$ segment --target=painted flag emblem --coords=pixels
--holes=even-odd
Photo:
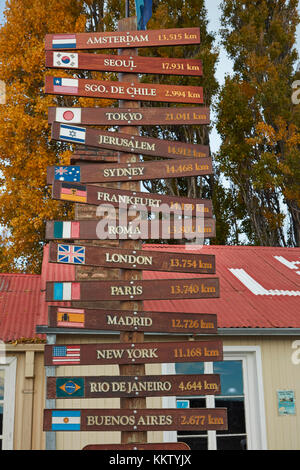
[[[81,246],[69,245],[64,245],[66,244],[62,245],[58,245],[57,252],[57,262],[60,263],[81,264],[85,264],[85,247]]]
[[[56,108],[55,117],[56,122],[71,123],[80,124],[81,122],[81,108]]]
[[[60,346],[53,346],[52,355],[52,361],[54,365],[67,364],[79,364],[80,362],[80,346],[70,345],[68,346],[62,345]]]
[[[57,67],[78,68],[78,54],[76,53],[70,53],[54,52],[53,55],[53,67]]]
[[[54,77],[53,80],[53,91],[58,93],[71,94],[77,94],[78,92],[78,79],[62,78],[58,77]]]
[[[80,166],[57,166],[55,167],[54,178],[55,180],[71,182],[80,182]]]
[[[54,35],[52,41],[52,48],[55,49],[76,49],[76,36],[73,34],[65,34],[61,35]]]
[[[60,127],[60,132],[59,139],[71,142],[84,144],[85,143],[86,133],[86,129],[84,128],[72,126],[65,124],[61,124]]]
[[[62,183],[60,194],[60,198],[64,200],[66,200],[76,202],[86,203],[87,201],[87,193],[86,186],[84,185],[75,185],[71,183]]]
[[[57,312],[57,327],[65,327],[82,328],[84,327],[85,315],[85,311],[82,309],[60,308],[59,308]]]
[[[63,377],[62,378],[58,377],[56,380],[56,396],[59,397],[64,397],[68,396],[77,397],[83,397],[84,395],[84,379],[80,377],[73,378],[69,378]]]
[[[51,423],[52,427],[52,431],[80,431],[81,425],[81,410],[52,410],[52,418]]]
[[[80,239],[80,222],[76,221],[70,222],[72,221],[65,221],[67,222],[59,221],[54,221],[53,232],[53,237],[56,239]]]
[[[53,285],[53,300],[58,301],[80,300],[80,283],[74,282],[54,282]]]

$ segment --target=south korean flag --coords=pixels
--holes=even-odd
[[[53,67],[72,68],[78,68],[78,54],[76,53],[56,52],[53,52]]]

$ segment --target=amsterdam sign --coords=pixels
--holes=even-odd
[[[156,251],[138,250],[115,248],[108,248],[97,246],[90,246],[66,244],[56,244],[50,241],[49,254],[49,262],[93,266],[99,266],[123,269],[130,269],[173,272],[186,272],[202,274],[215,274],[215,256],[206,254],[196,254],[188,253],[187,249],[182,252]]]
[[[120,409],[122,410],[114,409],[48,409],[44,410],[44,431],[143,431],[168,430],[187,431],[194,430],[198,431],[207,430],[227,430],[227,410],[224,408],[194,408],[192,409]]]
[[[48,51],[46,54],[46,67],[55,68],[89,70],[98,71],[139,73],[177,75],[202,76],[202,64],[200,60],[194,59],[168,58],[149,57],[130,55],[122,56],[98,54],[85,54],[73,52]]]
[[[213,218],[212,205],[211,199],[197,199],[164,195],[119,189],[102,187],[68,182],[62,182],[55,180],[52,186],[52,198],[55,199],[93,205],[105,204],[120,208],[124,205],[135,209],[146,210],[149,212],[160,212],[162,213],[170,211],[175,214],[188,214],[192,216],[201,215],[208,218]]]
[[[164,179],[180,177],[197,176],[211,175],[213,173],[211,157],[197,159],[185,159],[181,162],[176,163],[172,161],[156,161],[135,163],[117,164],[100,164],[96,163],[92,165],[88,164],[64,166],[51,166],[47,168],[47,183],[52,184],[54,180],[69,182],[94,183],[121,181],[136,181],[143,180]]]
[[[139,331],[190,334],[217,334],[217,316],[213,314],[206,314],[174,312],[151,312],[120,310],[76,308],[68,307],[48,306],[48,325],[50,328],[79,329],[122,331]]]
[[[148,300],[197,298],[219,298],[219,278],[195,278],[179,279],[175,279],[112,281],[104,281],[60,282],[52,281],[46,282],[46,301],[78,301],[133,300]]]
[[[110,343],[96,344],[90,343],[86,344],[54,345],[45,345],[45,351],[44,358],[46,366],[71,365],[94,365],[117,364],[126,364],[188,362],[217,362],[223,360],[223,348],[222,341],[214,341],[157,342],[133,343]]]
[[[216,395],[221,393],[220,380],[219,375],[210,374],[204,375],[178,375],[126,376],[96,376],[86,377],[82,376],[78,377],[47,377],[47,399],[68,398],[97,398],[161,396],[193,396]]]
[[[148,155],[154,157],[163,157],[173,159],[191,158],[192,157],[201,158],[209,156],[209,146],[192,144],[175,141],[171,141],[125,134],[117,132],[104,131],[99,129],[86,128],[63,123],[53,122],[51,139],[56,140],[85,145],[112,150],[116,150],[121,152]]]
[[[141,31],[113,32],[97,33],[99,32],[85,33],[63,34],[47,34],[45,40],[45,50],[59,50],[96,49],[129,48],[158,46],[187,45],[200,44],[200,28],[185,28],[173,29],[153,30]]]
[[[210,112],[208,107],[181,107],[183,108],[171,107],[113,108],[104,108],[94,107],[78,108],[48,107],[48,122],[52,124],[54,121],[69,124],[96,125],[115,125],[119,126],[155,125],[201,125],[210,123]]]
[[[203,104],[203,88],[194,86],[166,85],[131,82],[101,81],[97,80],[45,76],[45,93],[50,94],[67,95],[96,98],[146,101],[172,102],[181,103]]]

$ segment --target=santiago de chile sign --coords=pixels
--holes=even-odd
[[[175,163],[172,161],[155,161],[135,163],[115,164],[106,164],[106,165],[94,163],[93,165],[88,164],[64,166],[51,166],[47,168],[47,183],[51,185],[54,180],[69,182],[94,183],[121,181],[137,181],[142,180],[165,179],[178,177],[211,175],[213,173],[211,157],[197,159],[185,159],[181,162]]]
[[[213,341],[201,341],[169,342],[127,343],[79,344],[61,345],[63,344],[51,345],[45,345],[44,361],[46,366],[69,365],[94,365],[117,364],[131,364],[177,362],[217,362],[223,360],[223,348],[222,341],[217,340]]]
[[[90,107],[82,108],[48,107],[48,121],[51,125],[55,121],[69,124],[96,125],[131,125],[135,126],[140,125],[187,125],[192,124],[197,125],[210,124],[210,112],[208,107],[189,107],[179,108],[175,107],[135,108],[94,108]]]
[[[117,99],[128,100],[169,102],[182,103],[203,104],[203,88],[194,86],[167,85],[155,84],[150,84],[135,82],[98,81],[98,80],[45,76],[45,94],[69,95],[85,97],[111,99]]]
[[[180,374],[163,376],[158,375],[136,376],[108,376],[52,377],[47,378],[47,399],[66,398],[101,398],[149,396],[191,396],[216,395],[221,393],[220,383],[220,379],[219,375],[212,374],[192,375],[181,375]]]
[[[212,218],[213,214],[212,209],[212,201],[209,199],[197,199],[156,194],[112,188],[101,187],[97,186],[66,182],[62,182],[55,180],[52,185],[52,199],[76,202],[93,205],[106,204],[116,207],[122,207],[122,205],[130,206],[134,209],[146,210],[149,212],[162,212],[171,210],[174,214],[177,213],[181,215],[185,211],[190,213],[191,216],[202,215],[203,217]]]
[[[55,68],[74,69],[98,71],[103,71],[158,74],[177,75],[194,75],[198,76],[202,75],[202,64],[200,60],[194,59],[168,58],[164,58],[137,56],[122,56],[98,54],[85,54],[73,52],[48,51],[46,54],[46,67]]]
[[[208,314],[169,312],[154,312],[119,310],[78,308],[53,306],[48,306],[48,326],[53,328],[76,329],[105,330],[118,331],[136,331],[182,333],[186,334],[217,334],[217,316],[213,314]]]
[[[171,141],[125,134],[117,132],[104,131],[96,129],[81,127],[62,123],[54,122],[52,125],[52,139],[67,142],[112,150],[116,150],[122,152],[147,155],[154,157],[164,157],[174,159],[190,158],[192,157],[201,158],[209,156],[209,146],[192,144],[175,141]]]
[[[95,32],[89,33],[59,34],[47,34],[45,40],[45,50],[65,50],[88,49],[96,49],[129,48],[174,45],[191,45],[200,43],[200,28],[175,28],[173,29],[140,31],[116,32],[107,32],[99,33]]]
[[[48,409],[44,410],[44,431],[140,431],[171,430],[184,431],[195,430],[199,431],[204,430],[227,430],[227,410],[224,408],[194,408],[192,409],[140,409],[136,410],[128,409],[70,409],[55,409],[57,410]]]

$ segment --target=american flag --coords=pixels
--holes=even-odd
[[[65,346],[61,345],[63,346],[55,346],[53,347],[52,356],[52,360],[53,364],[59,365],[62,364],[80,364],[80,346]]]
[[[69,245],[62,244],[64,245],[58,245],[57,254],[57,262],[63,263],[78,264],[84,264],[85,262],[85,247],[81,246]]]

